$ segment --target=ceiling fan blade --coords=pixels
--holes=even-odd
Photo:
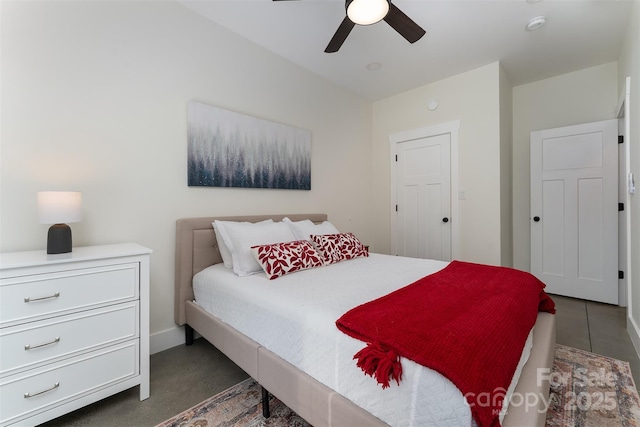
[[[348,17],[345,17],[337,30],[327,46],[325,50],[326,53],[332,53],[337,52],[340,48],[355,25]]]
[[[414,43],[424,36],[427,32],[417,24],[392,3],[389,3],[390,8],[388,13],[384,18],[384,20],[410,43]]]

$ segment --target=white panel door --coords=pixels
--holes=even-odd
[[[399,143],[397,151],[397,227],[397,249],[398,255],[410,257],[435,259],[447,261],[451,260],[450,184],[450,133]]]
[[[600,122],[532,132],[530,141],[531,151],[531,265],[532,273],[545,283],[549,293],[615,304],[618,304],[618,214],[617,210],[618,174],[617,119]]]

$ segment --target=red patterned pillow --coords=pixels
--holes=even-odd
[[[312,235],[311,238],[328,264],[350,259],[361,256],[368,257],[368,251],[366,248],[353,233],[340,233],[338,234],[316,235]]]
[[[292,272],[326,265],[324,260],[309,241],[305,240],[254,246],[250,250],[269,278],[271,280]]]

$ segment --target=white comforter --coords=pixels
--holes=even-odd
[[[333,389],[387,423],[394,426],[474,426],[471,412],[460,391],[447,379],[438,373],[406,359],[402,359],[403,379],[398,386],[394,381],[390,388],[383,390],[379,384],[360,370],[352,358],[366,344],[339,332],[334,322],[349,309],[384,295],[445,267],[447,262],[372,254],[367,258],[359,258],[324,267],[294,273],[272,280],[261,274],[240,278],[221,264],[214,265],[197,274],[193,281],[196,302],[212,314],[322,383]],[[529,355],[531,344],[531,333],[517,371],[510,389],[514,388],[521,370]]]

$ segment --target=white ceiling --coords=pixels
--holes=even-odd
[[[370,26],[356,26],[337,53],[325,54],[324,49],[345,16],[345,6],[343,0],[308,0],[275,2],[270,0],[182,0],[183,5],[275,53],[369,100],[378,100],[463,72],[497,61],[501,62],[513,86],[617,60],[633,0],[547,0],[529,3],[524,0],[399,0],[392,2],[428,32],[416,44],[410,44],[383,21]],[[547,19],[546,25],[533,32],[524,30],[528,20],[543,14]],[[381,69],[369,72],[367,65],[371,63],[381,63]]]

